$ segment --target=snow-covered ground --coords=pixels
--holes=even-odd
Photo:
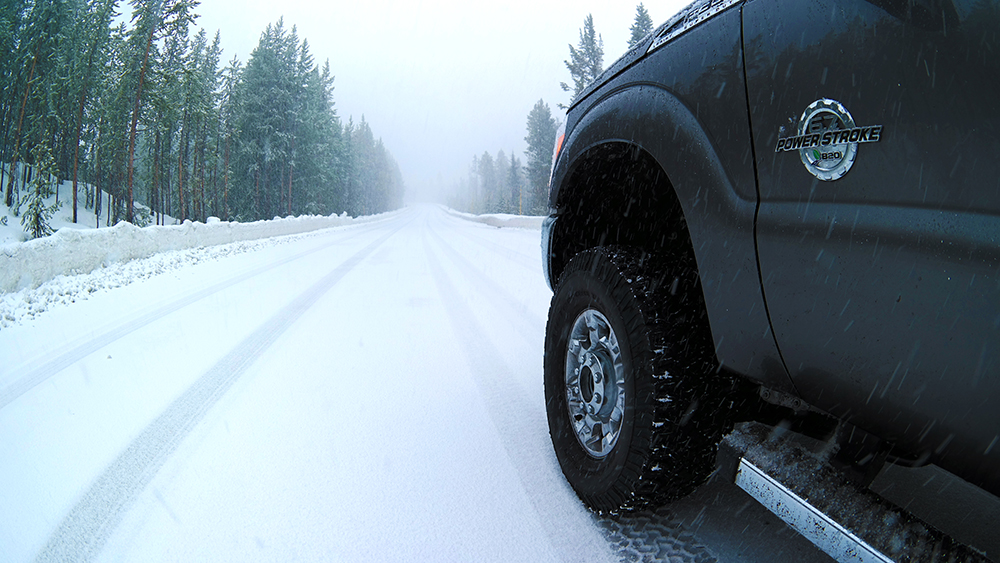
[[[548,290],[539,274],[538,231],[508,229],[503,236],[516,244],[501,252],[482,232],[456,234],[429,222],[446,217],[433,208],[394,215],[371,223],[321,231],[238,252],[220,252],[155,276],[170,259],[157,254],[113,275],[132,278],[128,285],[109,283],[72,304],[54,306],[0,331],[0,529],[0,560],[89,560],[556,560],[575,551],[589,561],[615,558],[597,526],[562,480],[547,440],[538,372]],[[590,538],[562,532],[591,528]],[[468,274],[479,278],[474,285],[460,279]]]
[[[49,281],[8,295],[21,304],[3,309],[7,324],[0,328],[0,561],[715,561],[809,561],[819,553],[730,484],[708,485],[690,498],[653,513],[601,518],[587,511],[565,482],[549,443],[541,381],[543,338],[550,292],[542,279],[537,228],[497,228],[433,207],[420,207],[307,233],[164,252]]]
[[[375,217],[354,218],[342,215],[289,217],[248,223],[226,222],[210,217],[207,223],[187,221],[180,224],[138,228],[124,221],[107,228],[87,228],[64,220],[52,222],[57,229],[53,235],[25,241],[0,244],[0,293],[8,293],[23,289],[32,289],[59,276],[91,273],[96,269],[172,251],[221,245],[227,243],[257,240],[313,231],[324,228],[370,221]],[[6,228],[9,235],[11,220]]]
[[[66,180],[59,184],[59,189],[45,200],[45,205],[49,207],[59,204],[58,208],[49,223],[54,232],[62,229],[85,230],[98,228],[98,220],[92,209],[85,209],[84,185],[78,183],[77,223],[73,223],[72,210],[72,180]],[[16,216],[13,210],[0,203],[0,246],[30,240],[21,224],[22,216]],[[108,222],[107,211],[110,207],[110,201],[107,193],[102,192],[102,214],[100,218],[100,228],[106,227]],[[9,177],[7,173],[8,164],[4,163],[0,167],[3,171],[3,181],[0,185],[0,191],[5,191]],[[167,225],[179,223],[176,219],[166,216],[163,223]],[[25,196],[25,190],[20,188],[21,197]],[[23,170],[23,166],[18,166],[19,175]],[[20,176],[16,186],[21,187]]]
[[[461,212],[447,208],[443,208],[449,213],[453,215],[467,220],[484,224],[496,227],[508,227],[532,229],[540,229],[545,216],[528,216],[505,214],[487,214],[477,215]]]

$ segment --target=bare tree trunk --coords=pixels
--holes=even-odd
[[[198,220],[203,221],[209,216],[204,209],[208,206],[205,200],[205,163],[206,127],[202,127],[202,132],[197,136],[199,137],[197,153],[198,187]]]
[[[150,197],[150,204],[153,208],[154,218],[154,224],[159,225],[162,208],[159,201],[160,195],[160,174],[159,167],[161,147],[161,136],[159,128],[157,128],[154,146],[153,180],[152,189],[153,192]]]
[[[286,199],[286,195],[287,191],[285,187],[285,172],[279,172],[279,179],[277,193],[278,191],[278,206],[277,204],[278,214],[286,206],[284,200]],[[286,163],[286,170],[288,167],[288,163]]]
[[[220,147],[220,140],[218,136],[216,136],[215,158],[211,178],[211,188],[212,194],[214,215],[221,218],[223,214],[220,210],[219,205],[219,201],[218,178],[219,174],[218,167],[218,155]]]
[[[294,164],[294,161],[289,163],[289,167],[288,188],[287,192],[288,200],[288,215],[290,216],[292,213],[292,180]],[[294,155],[295,142],[295,138],[293,135],[291,146],[291,151]]]
[[[7,190],[5,196],[5,202],[8,207],[12,207],[14,202],[13,195],[14,173],[16,170],[21,138],[21,131],[26,105],[30,90],[38,54],[36,51],[25,87],[25,91],[19,115],[15,138],[15,146],[12,158],[11,171],[11,178],[8,183]]]
[[[292,188],[293,170],[294,166],[290,164],[289,169],[288,188],[287,192],[288,200],[288,215],[290,216],[292,213]]]
[[[193,164],[192,191],[192,218],[195,220],[203,220],[203,195],[201,191],[201,172],[203,165],[199,158],[199,152],[196,145]]]
[[[137,124],[144,80],[144,76],[148,62],[149,53],[155,28],[155,26],[151,26],[143,61],[139,76],[138,85],[131,122],[128,161],[128,185],[126,220],[132,224],[134,218],[133,205],[133,185],[134,153]]]
[[[229,146],[230,140],[228,135],[226,139],[225,156],[225,165],[224,172],[225,178],[224,182],[223,219],[229,221],[228,212],[228,179],[229,157]]]
[[[99,156],[99,137],[98,140],[98,148],[95,152],[95,159],[97,163],[96,168],[96,173],[94,179],[95,203],[94,210],[95,208],[96,228],[99,228],[100,224],[100,217],[103,199],[100,184],[100,168],[101,162]]]
[[[184,208],[183,183],[182,184],[183,176],[183,161],[182,157],[183,153],[182,149],[179,145],[178,150],[178,190],[179,214],[178,218],[182,223],[185,217]]]
[[[206,191],[206,168],[204,162],[204,154],[203,156],[200,183],[201,207],[201,220],[206,221],[209,214],[209,206],[208,197]]]
[[[73,223],[77,223],[78,219],[77,213],[78,205],[78,172],[79,150],[80,141],[83,125],[82,119],[86,96],[85,92],[81,92],[79,108],[76,139],[74,152],[73,173]]]

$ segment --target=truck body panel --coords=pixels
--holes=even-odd
[[[744,3],[713,0],[691,5],[711,15],[682,30],[683,12],[618,61],[576,100],[566,117],[566,140],[553,168],[545,249],[551,285],[559,279],[559,247],[579,236],[560,218],[574,207],[574,172],[604,144],[628,146],[651,156],[666,176],[681,208],[697,264],[719,364],[757,383],[795,395],[817,409],[866,430],[893,445],[893,453],[916,463],[932,462],[996,494],[1000,494],[1000,190],[1000,177],[993,162],[1000,151],[1000,0],[748,0]]]
[[[901,450],[929,459],[980,484],[999,485],[1000,447],[985,453],[1000,433],[1000,251],[1000,193],[996,170],[978,155],[1000,155],[1000,114],[995,89],[1000,81],[1000,65],[974,48],[992,24],[987,2],[914,2],[929,11],[924,17],[897,8],[896,14],[865,0],[818,0],[807,4],[791,0],[753,0],[744,7],[750,110],[754,128],[761,200],[758,222],[758,247],[765,293],[775,334],[791,377],[804,400],[892,442]],[[808,172],[797,151],[775,152],[778,139],[789,134],[808,105],[823,98],[836,100],[849,110],[858,127],[882,125],[880,141],[859,144],[850,171],[835,181],[822,181]]]

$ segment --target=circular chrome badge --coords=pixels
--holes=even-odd
[[[882,132],[882,125],[858,127],[848,110],[839,102],[829,99],[820,99],[809,105],[800,117],[795,136],[779,138],[775,152],[798,151],[801,160],[808,172],[820,180],[829,181],[840,179],[850,170],[855,161],[860,143],[874,143],[880,140]]]
[[[844,176],[853,165],[857,154],[858,142],[850,142],[849,132],[856,127],[854,119],[845,107],[835,100],[822,99],[814,102],[807,107],[800,119],[798,132],[800,136],[820,136],[820,145],[799,149],[800,158],[808,171],[820,180],[829,181],[836,180]],[[841,142],[846,137],[846,142]]]

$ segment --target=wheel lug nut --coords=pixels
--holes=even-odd
[[[595,402],[600,403],[602,402],[602,398],[600,394],[595,394],[594,398]]]

